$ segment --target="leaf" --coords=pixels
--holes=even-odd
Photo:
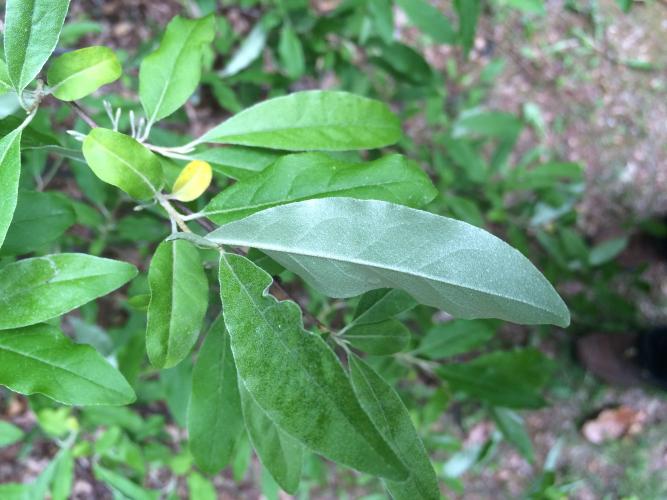
[[[24,435],[22,429],[8,422],[0,420],[0,448],[4,447],[9,446],[23,439]]]
[[[340,91],[314,91],[299,92],[261,102],[233,116],[201,137],[197,142],[210,142],[297,151],[337,151],[378,148],[393,144],[399,140],[401,133],[399,121],[386,105],[378,101]]]
[[[189,498],[200,500],[217,500],[217,493],[213,484],[204,477],[196,472],[193,472],[188,475],[187,479]]]
[[[351,297],[376,288],[400,288],[407,292],[418,302],[442,309],[455,316],[466,319],[493,317],[523,324],[548,323],[566,327],[569,322],[569,311],[551,285],[523,255],[499,239],[483,230],[462,222],[386,202],[357,200],[346,198],[323,198],[274,207],[222,226],[208,235],[207,239],[216,243],[257,248],[305,280],[316,289],[331,297]]]
[[[182,106],[197,88],[201,77],[202,60],[204,47],[212,42],[215,36],[215,17],[210,15],[203,18],[191,20],[176,16],[169,23],[158,49],[142,61],[139,74],[139,94],[147,119],[150,124],[168,116]]]
[[[494,337],[494,329],[485,321],[454,320],[437,325],[430,329],[421,342],[415,353],[422,355],[431,359],[441,359],[465,353],[483,345],[489,341]]]
[[[433,41],[439,44],[452,44],[455,40],[455,34],[450,22],[442,13],[439,9],[433,6],[426,0],[396,0],[396,4],[403,10],[413,24],[425,34],[431,37]]]
[[[400,480],[406,477],[405,468],[379,434],[356,400],[349,381],[337,357],[320,337],[304,330],[299,306],[292,302],[277,302],[267,291],[272,281],[269,275],[241,256],[222,253],[220,263],[220,282],[224,319],[231,338],[231,346],[240,379],[254,400],[278,427],[314,451],[334,461],[367,473]]]
[[[0,250],[0,255],[19,255],[28,253],[41,248],[57,239],[76,222],[76,217],[71,204],[65,196],[59,193],[50,193],[23,191],[19,195],[18,203],[3,246]]]
[[[238,182],[214,197],[204,211],[208,218],[221,225],[267,208],[305,199],[338,196],[345,196],[386,200],[415,207],[424,205],[438,195],[430,180],[416,164],[399,155],[391,155],[369,163],[352,163],[340,160],[322,153],[305,153],[284,156],[257,175],[247,180]]]
[[[368,6],[370,17],[377,33],[386,44],[392,43],[394,36],[394,25],[393,6],[391,0],[368,0],[367,4]]]
[[[115,495],[116,493],[116,498],[129,498],[133,500],[156,500],[160,497],[160,493],[156,491],[146,490],[134,482],[129,480],[123,475],[106,468],[94,462],[93,467],[93,472],[96,480],[104,482]]]
[[[42,394],[63,404],[82,406],[91,405],[124,405],[135,401],[134,392],[121,374],[90,346],[75,344],[55,327],[49,325],[41,324],[24,328],[7,330],[0,332],[0,383],[12,390],[25,395]]]
[[[239,439],[243,433],[243,420],[236,371],[229,343],[229,336],[225,329],[223,319],[220,315],[211,327],[199,352],[193,373],[191,398],[189,404],[187,421],[190,446],[190,450],[199,468],[208,473],[213,474],[217,473],[229,463]]]
[[[262,464],[269,472],[282,489],[288,493],[295,494],[298,488],[302,472],[303,446],[296,440],[280,430],[250,395],[241,381],[239,387],[245,423],[252,444]]]
[[[405,349],[410,341],[411,333],[399,320],[389,319],[378,323],[362,324],[346,329],[343,338],[355,348],[372,355],[388,355],[397,353]]]
[[[467,363],[441,365],[437,370],[438,375],[445,380],[456,390],[463,391],[469,396],[477,399],[481,399],[493,405],[511,408],[538,408],[544,405],[545,401],[539,393],[551,376],[554,370],[554,364],[536,349],[528,348],[509,351],[500,351],[478,357]]]
[[[57,462],[55,467],[52,490],[52,500],[69,500],[72,490],[74,475],[75,460],[71,449],[64,449],[58,454]]]
[[[49,68],[47,75],[48,84],[52,89],[52,94],[60,100],[69,101],[80,99],[92,93],[102,86],[115,81],[121,76],[122,70],[119,60],[111,49],[101,46],[94,46],[68,52],[55,59]]]
[[[266,17],[257,22],[246,38],[243,41],[240,46],[234,54],[229,60],[224,68],[218,73],[220,77],[225,78],[233,76],[244,70],[260,57],[266,45],[268,35],[273,26],[269,19]]]
[[[382,67],[400,79],[417,84],[427,84],[432,80],[433,74],[432,69],[420,53],[407,45],[397,42],[388,45],[379,47],[382,56],[371,59],[374,63]]]
[[[355,310],[353,321],[349,324],[356,325],[360,325],[380,322],[398,315],[415,307],[417,303],[409,294],[399,289],[377,289],[365,293],[361,298]]]
[[[509,139],[517,136],[523,128],[521,121],[515,116],[509,113],[494,111],[487,111],[480,109],[471,109],[461,114],[453,124],[452,135],[454,139],[465,137],[487,137],[505,139]]]
[[[5,58],[9,75],[18,94],[36,77],[57,45],[58,40],[69,5],[69,0],[7,0],[5,11],[4,42]]]
[[[21,142],[21,131],[17,129],[0,139],[0,248],[2,248],[6,235],[14,214],[17,203],[19,182],[21,166],[20,144]]]
[[[4,94],[14,89],[10,78],[9,77],[7,66],[4,60],[0,59],[0,95]]]
[[[460,41],[463,47],[464,55],[467,56],[474,44],[474,40],[479,16],[481,9],[481,0],[455,0],[454,5],[459,18],[459,28],[458,33]]]
[[[205,161],[211,164],[214,171],[219,174],[239,180],[243,180],[252,177],[263,170],[281,157],[280,153],[269,150],[256,149],[239,146],[229,146],[210,149],[190,154],[191,159],[197,159]]]
[[[291,24],[285,24],[281,30],[278,48],[278,53],[280,57],[280,62],[283,69],[288,76],[293,79],[297,79],[302,76],[305,71],[305,58],[302,44],[299,38]]]
[[[170,197],[183,202],[187,202],[195,200],[203,194],[209,186],[212,180],[212,170],[210,164],[204,161],[199,160],[195,160],[188,163],[183,169],[174,183]]]
[[[588,258],[590,265],[595,266],[599,266],[615,259],[627,247],[628,241],[627,237],[622,237],[618,238],[615,238],[603,241],[591,249]]]
[[[161,186],[162,182],[162,167],[156,155],[134,139],[126,135],[108,129],[94,128],[84,140],[82,150],[86,161],[93,171],[102,181],[120,188],[131,196],[140,200],[152,198]]]
[[[197,247],[186,241],[179,240],[164,242],[159,245],[150,264],[148,275],[151,297],[148,309],[148,319],[146,337],[146,344],[148,356],[152,365],[159,368],[167,368],[175,366],[189,354],[198,337],[208,305],[208,283]]]
[[[520,415],[514,411],[506,408],[496,407],[491,407],[491,414],[498,428],[506,439],[514,446],[518,449],[522,456],[532,463],[534,460],[534,453],[530,437],[526,431],[524,422]]]
[[[410,475],[406,481],[400,482],[385,480],[385,485],[393,498],[397,500],[433,499],[438,500],[440,496],[437,480],[432,466],[423,444],[414,427],[409,413],[399,396],[391,386],[369,366],[356,356],[352,354],[349,358],[351,380],[356,394],[362,406],[380,432],[390,444],[399,457],[408,467]]]
[[[74,309],[94,299],[107,294],[118,288],[136,276],[137,272],[136,268],[128,263],[76,253],[66,253],[26,259],[6,265],[0,271],[0,309],[4,312],[0,316],[0,330],[27,326],[54,318]]]

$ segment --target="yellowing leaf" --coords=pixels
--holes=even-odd
[[[211,183],[212,177],[212,169],[209,163],[201,160],[194,160],[187,164],[181,172],[173,185],[171,198],[181,201],[186,202],[194,200],[203,194]]]

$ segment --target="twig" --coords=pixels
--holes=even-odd
[[[71,100],[69,103],[80,118],[87,124],[92,128],[99,128],[99,126],[83,109],[79,104]]]

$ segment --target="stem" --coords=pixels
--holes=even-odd
[[[72,106],[72,107],[78,116],[88,125],[92,128],[99,128],[99,126],[83,109],[78,103],[72,101],[68,103]]]
[[[182,232],[192,233],[184,221],[181,214],[177,212],[171,204],[163,195],[158,193],[156,196],[158,201],[168,214],[172,223],[172,232],[174,232],[174,223]]]

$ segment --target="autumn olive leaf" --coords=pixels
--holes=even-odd
[[[157,50],[145,58],[141,63],[139,75],[139,94],[149,125],[170,115],[184,104],[196,89],[201,77],[202,60],[204,47],[213,41],[215,34],[215,17],[210,15],[203,18],[191,20],[176,16],[170,22]]]
[[[122,70],[120,63],[114,52],[107,47],[95,46],[72,51],[64,54],[55,59],[49,68],[47,75],[47,80],[54,96],[63,101],[71,101],[80,99],[92,93],[102,86],[115,81],[121,76]]]
[[[261,102],[233,116],[204,135],[196,142],[211,142],[296,151],[336,151],[379,148],[397,142],[401,134],[400,124],[397,118],[384,103],[345,92],[335,91],[303,91]]]
[[[174,183],[171,191],[170,198],[185,202],[193,201],[202,195],[210,185],[212,178],[212,169],[210,164],[204,161],[199,160],[195,160],[188,163],[183,169]]]
[[[228,463],[243,432],[243,419],[239,394],[236,369],[229,343],[229,336],[225,329],[223,318],[220,315],[210,328],[205,340],[200,349],[193,372],[191,397],[189,402],[187,424],[189,436],[190,450],[197,464],[203,471],[213,474],[223,469]]]
[[[150,265],[148,275],[151,297],[148,309],[148,319],[146,337],[146,346],[149,359],[154,366],[161,368],[173,367],[188,355],[198,337],[208,305],[208,284],[199,253],[196,247],[184,240],[162,242],[157,249]]]
[[[297,34],[292,25],[288,23],[282,27],[278,46],[278,53],[281,66],[287,75],[292,79],[296,79],[303,75],[305,71],[305,58],[302,44]]]
[[[366,293],[361,297],[355,310],[353,319],[350,325],[358,325],[375,323],[380,322],[398,315],[415,307],[417,303],[409,294],[402,290],[398,289],[376,289]]]
[[[409,343],[411,335],[407,327],[397,320],[393,319],[389,319],[375,323],[356,325],[346,329],[343,338],[353,347],[369,354],[378,355],[388,355],[397,353],[405,349]]]
[[[40,324],[23,328],[0,331],[0,383],[14,391],[25,395],[42,394],[63,404],[84,406],[91,405],[124,405],[135,401],[134,392],[123,376],[90,346],[76,344],[56,328],[49,325]]]
[[[277,302],[267,291],[272,282],[271,277],[244,257],[222,253],[220,261],[220,285],[224,319],[230,335],[232,350],[240,379],[249,393],[271,421],[283,431],[314,451],[334,461],[367,473],[399,480],[406,479],[405,467],[380,435],[357,401],[349,381],[336,355],[320,337],[304,330],[300,308],[293,302]]]
[[[291,494],[296,494],[302,471],[303,447],[298,441],[281,431],[255,401],[245,388],[241,381],[239,387],[242,404],[244,421],[252,444],[262,464],[270,473],[283,490]]]
[[[212,167],[213,171],[217,174],[239,180],[247,179],[252,177],[266,168],[282,156],[282,153],[266,149],[261,149],[249,148],[241,146],[229,146],[225,147],[217,147],[200,151],[187,155],[188,158],[197,159],[208,162]]]
[[[436,500],[441,498],[436,477],[425,448],[413,424],[409,413],[399,396],[389,384],[368,365],[356,356],[352,354],[349,359],[352,384],[362,406],[385,439],[389,442],[395,452],[408,467],[410,475],[406,481],[399,482],[388,480],[383,481],[394,499],[399,500],[428,499]]]
[[[17,204],[20,173],[21,167],[20,158],[21,130],[16,129],[0,139],[0,248],[2,247]]]
[[[13,85],[9,76],[7,66],[4,60],[0,59],[0,96],[8,92],[13,90]]]
[[[94,128],[84,140],[82,150],[86,161],[96,175],[103,181],[121,189],[131,196],[139,200],[152,198],[158,191],[162,183],[162,167],[156,155],[136,140],[126,135],[108,129]]]
[[[491,340],[495,334],[494,328],[485,320],[470,321],[466,320],[454,320],[439,324],[432,327],[423,338],[419,346],[413,353],[432,359],[440,359],[462,354],[483,346]]]
[[[540,272],[519,252],[488,232],[466,223],[383,201],[358,200],[349,198],[323,198],[274,207],[224,225],[205,237],[213,243],[257,248],[288,269],[300,276],[316,289],[331,297],[350,297],[378,288],[399,288],[407,292],[418,302],[439,308],[459,318],[497,318],[522,324],[548,323],[566,327],[569,323],[569,311],[557,293]]]
[[[17,93],[21,94],[23,90],[38,74],[57,45],[58,40],[69,5],[69,0],[7,0],[5,10],[4,43],[5,58],[9,76]]]
[[[347,162],[322,153],[304,153],[284,156],[252,178],[240,181],[229,187],[212,199],[203,212],[216,223],[223,224],[246,216],[269,207],[312,198],[346,196],[364,199],[378,199],[418,207],[430,202],[437,195],[437,191],[426,174],[414,163],[399,155],[391,155],[375,161],[366,163]]]
[[[65,253],[21,260],[7,265],[0,270],[0,308],[3,312],[0,316],[0,330],[22,327],[38,323],[59,316],[101,296],[108,294],[133,278],[137,273],[136,268],[128,263],[76,253]]]

